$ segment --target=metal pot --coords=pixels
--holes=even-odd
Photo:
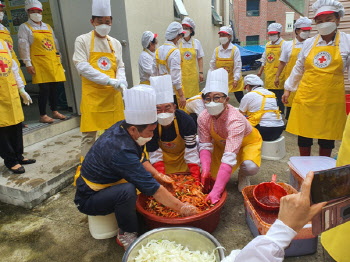
[[[139,249],[141,249],[142,245],[146,245],[150,240],[165,240],[174,241],[177,243],[189,248],[191,250],[211,253],[215,248],[216,260],[218,262],[225,258],[223,248],[216,249],[217,247],[221,247],[221,244],[209,233],[201,229],[192,227],[170,227],[168,228],[160,228],[154,229],[142,235],[128,248],[123,257],[122,262],[134,262],[135,257],[137,257]]]

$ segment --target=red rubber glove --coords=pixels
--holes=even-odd
[[[196,181],[196,185],[200,185],[200,168],[197,164],[191,163],[187,165],[189,166],[188,167],[192,177],[194,177]]]
[[[210,191],[211,181],[210,167],[211,165],[211,152],[208,150],[201,150],[200,153],[200,158],[202,167],[201,182],[203,186],[203,191],[204,193],[208,193]]]
[[[165,166],[163,161],[160,161],[155,163],[154,162],[153,167],[160,173],[165,174]]]

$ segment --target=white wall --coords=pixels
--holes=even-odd
[[[138,64],[138,59],[142,50],[141,39],[142,33],[147,30],[151,31],[158,34],[159,45],[163,44],[165,40],[164,35],[169,24],[174,21],[173,0],[131,0],[125,1],[130,54],[132,73],[132,77],[134,85],[139,83]],[[201,41],[205,53],[204,62],[204,71],[205,77],[209,67],[209,62],[215,47],[218,46],[218,35],[219,27],[212,25],[211,5],[211,0],[183,0],[184,4],[189,15],[196,23],[196,33],[195,38]]]

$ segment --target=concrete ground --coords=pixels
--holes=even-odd
[[[35,208],[31,210],[0,203],[0,260],[8,262],[29,261],[105,261],[121,261],[124,250],[116,244],[115,238],[104,240],[96,240],[91,237],[88,227],[87,216],[78,212],[73,202],[75,191],[74,187],[70,185]],[[233,249],[242,249],[253,237],[245,221],[245,214],[242,195],[237,190],[237,173],[230,180],[227,186],[229,194],[225,205],[222,211],[220,223],[213,234],[226,249],[226,256]],[[264,181],[270,181],[272,173],[278,174],[278,181],[289,183],[289,170],[287,164],[290,157],[298,155],[297,140],[295,136],[285,133],[287,154],[282,160],[276,161],[263,160],[259,173],[251,179],[252,184],[257,184]],[[288,262],[317,262],[330,261],[319,243],[316,254],[300,257],[295,257],[284,259]],[[340,145],[338,141],[332,156],[337,154]],[[318,147],[316,144],[313,148],[313,155],[318,155]],[[235,99],[231,95],[231,101],[236,105]],[[70,175],[74,177],[74,171]]]

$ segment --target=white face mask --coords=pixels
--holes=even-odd
[[[229,39],[226,37],[221,37],[219,38],[220,44],[222,44],[223,45],[228,43]]]
[[[95,27],[96,32],[101,36],[104,37],[108,35],[111,29],[111,26],[106,24],[101,24],[103,25],[99,25]]]
[[[185,32],[184,37],[186,37],[190,36],[191,32],[190,30],[184,30]]]
[[[337,28],[337,26],[335,22],[323,22],[325,23],[317,24],[316,23],[316,27],[321,36],[326,35],[328,35],[335,31]]]
[[[42,20],[42,15],[38,13],[31,13],[30,15],[30,19],[34,21],[35,22],[41,22]]]
[[[4,17],[4,12],[0,12],[0,21],[2,21]]]
[[[215,116],[221,113],[224,109],[224,104],[219,102],[212,102],[214,101],[211,102],[207,104],[205,104],[205,106],[207,110],[210,115]]]
[[[271,35],[273,36],[269,36],[269,40],[272,42],[276,42],[278,39],[279,38],[278,35]]]
[[[304,32],[303,30],[302,33],[301,31],[299,35],[300,37],[300,38],[304,39],[308,39],[310,35],[310,31],[306,31]]]
[[[173,122],[174,118],[174,113],[161,113],[157,115],[157,119],[160,125],[164,126],[168,126],[169,125]]]
[[[136,142],[139,146],[143,146],[144,145],[152,139],[152,137],[147,138],[143,137],[139,134],[140,136],[137,140],[136,138]]]

